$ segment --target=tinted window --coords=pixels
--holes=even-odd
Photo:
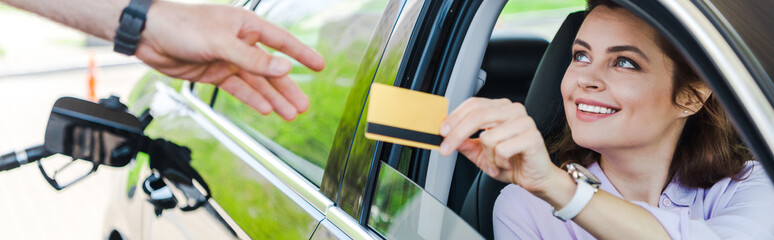
[[[215,86],[211,84],[193,84],[193,88],[192,91],[195,96],[196,96],[206,104],[210,104],[212,99],[217,93],[215,93]]]
[[[774,70],[774,46],[771,42],[774,37],[774,31],[771,27],[771,23],[774,22],[774,4],[770,1],[741,1],[719,0],[713,0],[711,3],[739,36],[749,49],[751,54],[758,60],[760,65],[770,76]]]
[[[373,229],[389,239],[483,239],[474,229],[443,204],[410,180],[388,165],[381,163],[381,168],[378,179],[373,202],[367,224]]]
[[[352,149],[346,159],[346,165],[342,164],[345,168],[337,198],[337,205],[355,219],[360,220],[365,191],[376,141],[365,138],[365,133],[367,106],[364,108],[348,108],[344,116],[347,120],[342,122],[339,126],[339,132],[347,133],[356,129],[357,134],[352,137],[351,147],[341,142],[335,143]],[[392,0],[388,12],[395,13],[400,12],[399,17],[393,28],[387,29],[384,36],[389,36],[383,55],[375,56],[378,60],[378,66],[364,69],[370,73],[376,72],[373,79],[364,79],[356,84],[357,91],[350,95],[348,104],[361,104],[367,102],[367,91],[373,82],[389,85],[393,85],[397,76],[412,33],[419,17],[420,12],[424,5],[425,1],[419,0],[402,1]],[[385,21],[390,19],[386,16]]]
[[[372,34],[387,4],[387,0],[360,1],[356,2],[334,0],[318,1],[262,0],[256,10],[258,15],[288,30],[306,44],[317,50],[326,59],[326,69],[318,73],[307,69],[296,62],[290,75],[309,97],[311,104],[309,111],[301,115],[292,122],[286,122],[273,113],[269,116],[264,116],[222,91],[218,94],[214,109],[226,116],[310,180],[319,186],[342,112]]]

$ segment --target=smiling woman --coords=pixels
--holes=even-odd
[[[585,19],[572,43],[571,62],[561,82],[561,92],[565,114],[564,133],[547,148],[543,138],[523,105],[505,100],[473,99],[466,101],[445,120],[441,133],[445,138],[441,146],[442,155],[457,149],[492,177],[512,184],[503,189],[494,207],[494,233],[498,238],[557,239],[625,238],[652,239],[699,239],[741,237],[755,239],[774,239],[774,208],[766,202],[774,198],[774,189],[759,165],[741,144],[725,113],[709,88],[668,41],[644,21],[611,1],[590,0]],[[552,160],[567,166],[567,172],[552,164]],[[476,140],[469,137],[479,130],[484,130]]]
[[[652,28],[627,11],[615,11],[618,7],[610,4],[596,12],[609,11],[588,19],[574,42],[572,63],[568,69],[562,87],[568,124],[562,137],[549,147],[561,159],[589,166],[600,158],[600,152],[592,147],[596,141],[612,141],[602,145],[628,145],[633,146],[655,142],[656,138],[670,146],[677,142],[667,176],[670,180],[676,175],[680,176],[679,181],[683,186],[708,188],[721,179],[738,175],[744,168],[745,162],[752,158],[745,146],[741,145],[728,117],[708,88],[672,45]],[[616,126],[605,125],[606,132],[623,136],[583,133],[599,128],[583,125],[610,116],[623,109],[603,103],[608,101],[631,106],[635,110],[620,112],[621,118],[629,118],[619,130],[615,130]],[[601,93],[602,102],[590,100],[592,93]],[[608,61],[603,64],[592,64],[592,52],[598,56],[597,61]],[[595,112],[594,106],[608,109],[613,112]],[[598,44],[596,54],[586,41]],[[604,24],[612,21],[624,21],[628,24]],[[602,78],[617,79],[614,81],[597,81]],[[591,6],[600,5],[599,1],[592,1]],[[630,45],[615,45],[621,42],[633,43]],[[661,131],[640,131],[649,129],[664,129]],[[663,138],[666,133],[672,135],[671,139]],[[629,131],[638,131],[632,138]],[[607,32],[611,35],[600,35],[599,32]],[[666,116],[663,118],[654,118],[648,116]],[[635,32],[625,28],[640,29]],[[600,51],[605,45],[609,45],[604,51]],[[671,104],[660,104],[669,100]],[[581,125],[573,129],[573,124]],[[591,71],[587,76],[584,71]],[[582,92],[578,88],[586,88]],[[604,88],[612,88],[609,92]]]

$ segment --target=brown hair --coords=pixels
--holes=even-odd
[[[674,178],[683,186],[690,187],[709,188],[722,178],[731,177],[738,180],[747,160],[752,158],[747,148],[740,142],[735,130],[715,95],[711,95],[704,103],[701,109],[688,118],[678,141],[671,163],[668,176],[670,181]],[[691,110],[678,103],[678,97],[686,94],[694,101],[698,102],[702,99],[700,93],[695,87],[703,84],[702,80],[684,58],[669,41],[657,33],[656,42],[659,47],[674,63],[673,86],[673,103],[676,107],[687,110]],[[578,146],[574,141],[569,127],[564,119],[564,129],[556,139],[548,139],[549,149],[563,165],[572,161],[587,166],[599,160],[600,154],[588,149]],[[610,0],[588,0],[587,13],[599,6],[606,6],[613,9],[621,7]]]

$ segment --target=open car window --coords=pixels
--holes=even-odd
[[[554,0],[550,1],[538,0],[527,0],[525,1],[508,1],[502,11],[494,28],[494,34],[512,33],[532,34],[548,40],[552,39],[566,17],[568,13],[578,11],[585,10],[586,0]]]

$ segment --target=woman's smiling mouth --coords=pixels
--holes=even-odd
[[[578,99],[576,102],[576,118],[582,121],[589,122],[595,121],[601,119],[611,116],[620,111],[621,109],[613,106],[592,100],[584,99]]]
[[[616,110],[604,107],[590,105],[584,104],[580,103],[582,104],[578,104],[578,110],[585,112],[591,113],[606,114],[611,114],[617,112]]]

